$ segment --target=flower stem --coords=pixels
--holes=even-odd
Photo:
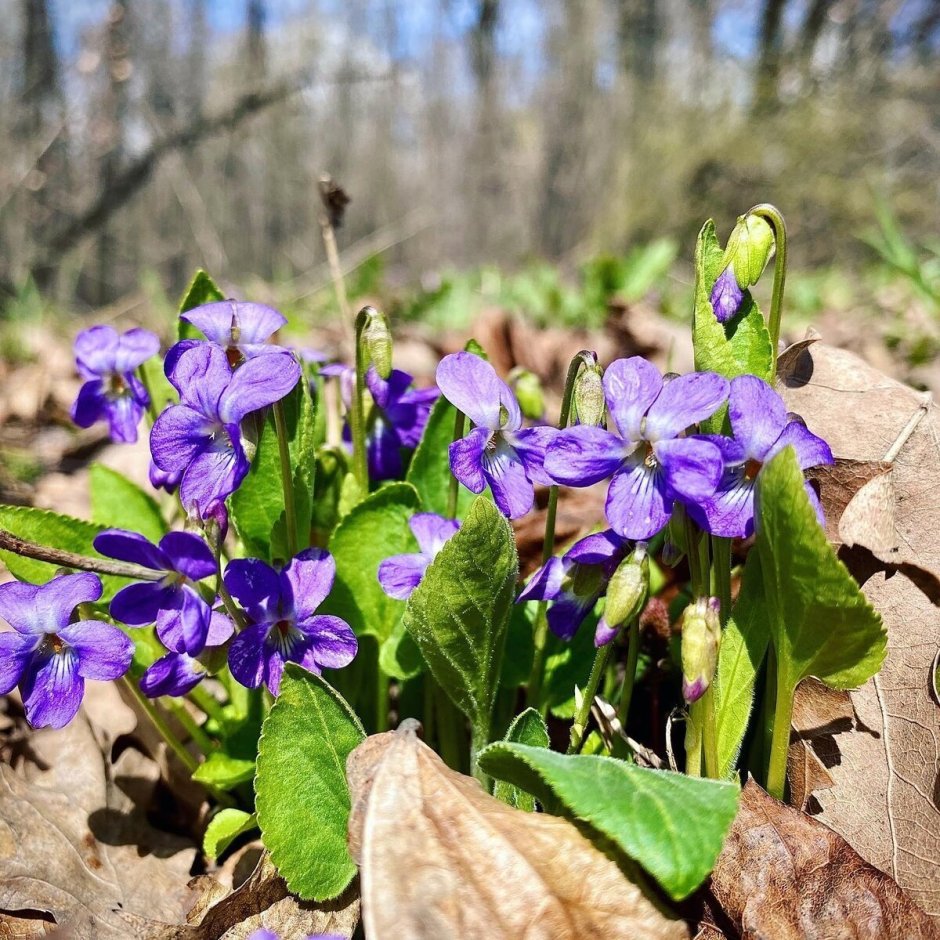
[[[184,704],[173,699],[169,698],[165,705],[190,736],[192,740],[206,757],[216,749],[216,745],[190,714]]]
[[[190,754],[176,736],[155,704],[143,694],[131,679],[126,674],[123,678],[124,684],[165,742],[191,774],[195,771],[199,765],[197,760]]]
[[[714,697],[714,685],[712,682],[696,704],[700,706],[700,723],[702,734],[702,747],[704,760],[705,776],[716,780],[719,775],[718,770],[717,743],[717,732]]]
[[[346,341],[350,342],[354,340],[351,328],[352,324],[352,318],[350,309],[333,226],[332,226],[328,212],[320,214],[319,220],[330,273],[341,314],[341,320]]]
[[[460,770],[461,766],[461,757],[458,731],[459,713],[453,705],[446,693],[434,678],[428,675],[428,679],[433,685],[434,706],[437,713],[437,733],[441,756],[444,761],[451,769]]]
[[[458,498],[459,490],[459,482],[456,476],[452,473],[450,477],[447,508],[447,517],[451,519],[455,519],[457,515]],[[458,410],[455,417],[454,430],[452,440],[455,441],[463,439],[465,431],[465,415]]]
[[[291,465],[286,420],[282,400],[273,404],[273,412],[278,443],[279,455],[285,510],[288,553],[292,559],[298,552],[298,542],[297,525]]]
[[[219,724],[220,728],[224,728],[226,722],[226,718],[222,706],[208,690],[197,686],[188,693],[188,696],[196,706],[210,718]]]
[[[228,614],[240,631],[245,629],[247,624],[243,615],[228,590],[221,575],[221,565],[217,556],[217,562],[219,566],[218,591],[219,595]]]
[[[619,709],[621,726],[626,731],[635,680],[638,658],[640,635],[638,617],[634,617],[631,621],[628,628],[628,646],[624,677],[620,698],[620,705]]]
[[[136,373],[139,380],[143,386],[148,398],[147,412],[150,419],[151,426],[154,424],[159,414],[157,410],[151,386],[147,377],[146,371],[142,365],[137,368]]]
[[[355,388],[350,410],[350,423],[353,451],[353,471],[363,496],[367,494],[369,488],[365,419],[363,408],[365,370],[368,366],[362,339],[362,332],[368,321],[368,307],[361,309],[357,316],[355,327]]]
[[[769,794],[779,800],[784,799],[793,705],[792,691],[782,686],[780,670],[777,670],[776,700],[774,711],[773,729],[768,766],[766,790]]]
[[[377,666],[377,676],[376,725],[376,733],[380,733],[385,732],[388,728],[389,694],[389,676],[382,670],[381,666]]]
[[[91,557],[38,544],[18,537],[8,531],[0,529],[0,550],[6,550],[22,556],[64,567],[144,581],[160,581],[164,573],[135,564]]]
[[[711,535],[712,574],[711,581],[711,593],[720,600],[720,609],[719,614],[722,626],[726,624],[731,611],[731,540]]]
[[[548,638],[547,603],[543,601],[539,604],[533,638],[534,650],[532,667],[527,685],[526,705],[541,710],[540,702]],[[559,418],[558,429],[563,430],[568,426],[576,380],[580,371],[583,366],[593,367],[596,363],[596,354],[587,350],[581,350],[572,358],[567,372]],[[557,485],[552,485],[549,490],[542,556],[542,565],[546,563],[554,552],[556,515],[559,489]]]
[[[597,650],[591,672],[584,690],[581,705],[577,713],[572,727],[567,754],[576,754],[581,750],[586,732],[586,726],[595,695],[606,667],[607,660],[610,654],[611,643],[607,643]]]
[[[769,325],[773,362],[772,377],[776,375],[776,367],[782,315],[782,306],[786,274],[787,254],[787,237],[785,221],[779,210],[771,204],[760,204],[750,209],[748,214],[756,215],[766,220],[773,230],[775,246],[775,262]]]

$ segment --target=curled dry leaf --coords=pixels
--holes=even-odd
[[[743,789],[739,812],[712,876],[711,893],[744,940],[763,938],[786,940],[867,938],[871,940],[935,940],[940,934],[930,918],[912,902],[893,880],[864,861],[840,836],[810,817],[773,799],[751,780]]]
[[[666,917],[620,870],[615,863],[591,845],[572,824],[559,818],[514,809],[486,794],[475,780],[452,771],[418,737],[415,723],[406,721],[398,731],[371,736],[351,754],[346,765],[353,807],[349,825],[350,850],[360,869],[364,927],[369,940],[435,940],[442,937],[564,940],[587,937],[622,938],[680,938],[688,935],[683,923]]]
[[[816,792],[822,820],[846,838],[867,861],[893,877],[930,914],[940,919],[940,732],[940,708],[932,695],[934,664],[940,642],[935,585],[940,564],[940,411],[921,394],[887,377],[848,352],[817,343],[801,352],[781,374],[781,389],[789,408],[803,416],[811,430],[827,439],[837,460],[866,464],[885,462],[891,466],[887,474],[856,474],[857,489],[845,489],[836,503],[824,497],[830,528],[849,536],[856,547],[839,552],[882,617],[888,632],[887,658],[879,675],[849,695],[857,719],[852,728],[830,735],[831,754],[819,755],[834,785]],[[850,475],[842,479],[851,488]]]

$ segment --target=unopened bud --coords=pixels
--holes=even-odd
[[[699,699],[707,690],[713,679],[716,671],[721,632],[719,613],[720,605],[717,598],[698,598],[684,610],[682,619],[681,654],[683,681],[683,697],[689,705]]]
[[[767,221],[759,215],[747,214],[738,219],[726,245],[724,256],[725,265],[732,267],[739,287],[743,290],[757,283],[768,261],[774,245],[774,235],[773,230]]]
[[[606,405],[602,380],[602,369],[596,362],[591,366],[586,364],[580,370],[575,380],[573,398],[576,414],[580,424],[597,427],[602,425],[605,419]]]
[[[538,376],[526,369],[518,367],[509,372],[509,383],[515,393],[524,416],[533,420],[539,420],[543,418],[545,409],[543,390]]]
[[[610,580],[607,590],[604,619],[611,630],[631,621],[641,613],[646,602],[649,592],[649,560],[645,543],[639,542],[632,553],[620,563]]]
[[[373,307],[367,306],[362,311],[360,315],[365,314],[366,320],[360,334],[360,340],[363,345],[368,360],[382,379],[388,379],[392,369],[392,338],[387,320],[384,315]]]

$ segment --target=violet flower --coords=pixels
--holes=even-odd
[[[133,654],[133,644],[121,630],[109,624],[94,620],[69,621],[77,604],[97,601],[103,590],[98,576],[88,573],[59,576],[41,586],[18,582],[0,584],[0,616],[13,628],[13,632],[0,633],[0,694],[7,694],[19,683],[29,723],[35,727],[63,728],[76,714],[81,704],[86,679],[107,681],[119,678],[128,670]]]
[[[553,557],[534,574],[516,600],[517,603],[532,600],[552,601],[547,612],[548,625],[553,632],[563,640],[570,640],[603,594],[610,579],[621,562],[633,549],[632,543],[609,529],[580,539],[561,558]],[[598,646],[609,640],[601,619],[595,639]]]
[[[732,264],[728,264],[720,274],[713,287],[710,298],[716,319],[721,323],[725,323],[737,313],[740,308],[744,295],[742,290],[738,283]]]
[[[251,358],[233,372],[221,347],[209,343],[200,343],[182,352],[168,376],[180,394],[180,404],[168,407],[158,418],[151,431],[150,445],[154,463],[166,473],[181,472],[180,497],[185,508],[203,516],[235,491],[248,472],[249,462],[243,450],[240,423],[246,415],[278,401],[290,392],[300,377],[300,367],[292,355],[284,351]]]
[[[499,379],[492,365],[474,354],[462,352],[446,356],[437,367],[437,383],[445,397],[460,411],[469,417],[476,426],[462,439],[452,443],[449,450],[451,471],[472,493],[481,493],[488,483],[497,507],[509,518],[519,518],[530,510],[534,501],[534,483],[549,485],[553,482],[543,469],[546,447],[557,431],[551,427],[523,428],[521,411],[515,395],[506,383]]]
[[[134,443],[137,439],[137,428],[150,400],[144,387],[133,371],[159,351],[160,342],[153,333],[136,327],[120,336],[111,326],[99,325],[82,331],[76,337],[74,347],[79,374],[85,380],[71,409],[71,416],[76,425],[86,428],[100,420],[108,421],[111,440],[121,443]]]
[[[229,562],[224,575],[225,586],[245,610],[250,625],[233,639],[229,648],[229,665],[232,675],[247,688],[255,688],[263,682],[276,696],[285,662],[296,662],[308,669],[319,673],[322,668],[340,668],[352,661],[357,651],[357,640],[349,625],[339,617],[316,614],[316,610],[329,594],[335,578],[335,564],[332,556],[320,549],[308,549],[294,557],[280,572],[258,559],[237,559]]]
[[[199,593],[196,582],[214,575],[217,570],[216,560],[206,543],[196,535],[188,532],[172,532],[165,535],[156,546],[140,534],[118,529],[110,529],[99,533],[94,540],[94,548],[105,556],[140,565],[163,575],[160,580],[136,582],[121,589],[110,602],[110,614],[117,620],[135,627],[155,623],[158,636],[167,648],[197,653],[205,646],[212,610]]]
[[[613,362],[604,374],[603,383],[609,412],[620,433],[620,437],[599,427],[578,426],[559,433],[546,452],[545,469],[559,484],[587,487],[612,475],[606,502],[606,516],[613,529],[624,538],[646,540],[666,526],[676,499],[690,506],[712,497],[722,473],[721,450],[708,439],[680,436],[686,428],[712,415],[728,396],[728,381],[715,373],[692,373],[665,381],[655,366],[638,356]]]
[[[185,695],[201,682],[208,674],[207,666],[200,660],[207,657],[214,657],[232,637],[234,629],[231,619],[221,611],[212,610],[203,650],[198,651],[199,657],[178,646],[156,661],[146,670],[140,681],[140,688],[150,699],[166,695],[179,697]]]
[[[754,497],[756,480],[763,465],[788,445],[794,446],[800,466],[803,470],[819,465],[833,463],[833,455],[827,443],[807,429],[801,418],[787,413],[783,400],[770,385],[753,375],[743,375],[731,381],[728,411],[733,437],[707,436],[722,452],[724,470],[715,494],[702,504],[689,507],[690,514],[701,526],[721,537],[746,537],[754,532]],[[806,482],[806,491],[822,524],[823,514],[815,490]]]
[[[392,556],[381,562],[378,569],[378,580],[384,592],[391,597],[406,601],[421,581],[427,568],[441,550],[448,539],[458,531],[460,524],[457,520],[449,519],[433,513],[420,513],[412,516],[409,521],[409,526],[418,543],[420,551]]]

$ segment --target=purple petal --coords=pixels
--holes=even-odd
[[[747,459],[747,454],[743,445],[736,440],[722,435],[694,435],[694,439],[707,441],[717,447],[721,455],[723,463],[727,466],[735,466],[743,464]]]
[[[204,416],[213,419],[218,418],[220,410],[219,400],[232,378],[232,371],[222,348],[211,343],[198,343],[184,350],[172,364],[172,369],[166,373],[180,395],[180,403],[190,407]]]
[[[41,586],[15,581],[10,581],[0,584],[0,617],[8,623],[19,634],[38,637],[47,632],[42,619],[37,616],[36,599]]]
[[[213,554],[203,539],[193,533],[182,531],[169,533],[161,539],[159,546],[162,553],[170,560],[172,568],[195,581],[210,577],[216,573],[216,563]]]
[[[267,624],[257,624],[249,627],[234,637],[229,647],[228,662],[231,673],[238,682],[248,688],[256,688],[260,686],[264,678],[267,655],[264,642],[269,629]]]
[[[594,641],[595,647],[599,648],[606,645],[615,639],[620,629],[619,627],[610,627],[602,616],[596,625]]]
[[[534,428],[521,430],[511,435],[511,442],[516,451],[520,456],[525,466],[527,475],[532,482],[547,486],[552,485],[555,481],[544,469],[546,451],[551,442],[558,436],[559,431],[555,428],[548,426],[541,426]]]
[[[527,475],[524,464],[514,449],[501,439],[497,439],[496,447],[491,453],[488,449],[483,456],[483,474],[492,491],[494,501],[501,512],[510,519],[520,518],[530,511],[534,501],[534,488]]]
[[[186,652],[192,655],[198,655],[206,645],[212,610],[195,589],[185,585],[174,593],[173,602],[161,608],[156,619],[156,632],[162,643],[169,649],[176,652]]]
[[[6,695],[16,686],[32,657],[33,651],[42,643],[40,636],[25,636],[15,632],[1,632],[0,637],[0,695]]]
[[[140,681],[140,688],[150,699],[166,695],[171,696],[182,696],[192,690],[206,676],[206,670],[196,659],[184,653],[171,652],[153,663],[146,671]]]
[[[447,541],[459,530],[460,524],[457,520],[449,519],[434,513],[416,513],[409,519],[409,526],[417,541],[422,553],[433,559]]]
[[[808,481],[803,484],[809,500],[814,509],[819,523],[822,528],[825,528],[826,523],[825,518],[825,514],[819,498],[813,486]]]
[[[224,500],[236,490],[248,471],[249,465],[241,446],[240,434],[237,425],[227,426],[224,435],[220,433],[212,447],[196,455],[185,471],[180,486],[180,499],[187,510],[197,507],[204,509]]]
[[[119,590],[110,603],[109,612],[113,618],[123,623],[136,626],[154,623],[160,610],[164,609],[177,603],[177,589],[173,587],[166,587],[157,582],[137,582]]]
[[[246,344],[262,344],[287,323],[287,319],[276,310],[268,306],[256,303],[228,300],[203,305],[180,314],[181,318],[195,326],[210,340],[224,347]]]
[[[629,539],[648,539],[662,529],[668,521],[672,507],[672,500],[665,495],[663,486],[654,470],[647,468],[643,462],[634,460],[615,475],[611,481],[607,496],[605,509],[607,518],[613,529],[622,536]]]
[[[516,603],[532,600],[553,600],[561,596],[561,587],[566,567],[560,558],[552,557],[534,573],[516,599]]]
[[[589,486],[612,475],[627,456],[628,448],[620,438],[602,428],[582,425],[559,432],[547,448],[544,466],[547,473],[554,481],[567,486]]]
[[[158,467],[155,462],[151,459],[148,474],[151,486],[156,489],[164,489],[169,493],[173,493],[177,488],[182,475],[182,469],[170,472],[165,471]]]
[[[312,656],[318,667],[336,669],[348,665],[354,658],[358,649],[357,639],[350,626],[343,620],[338,617],[321,615],[313,618],[298,626],[310,639],[312,644],[303,661]]]
[[[160,469],[170,473],[181,471],[193,461],[196,456],[212,445],[212,437],[215,427],[212,422],[203,415],[186,405],[175,405],[167,408],[158,416],[151,430],[150,447],[154,462]]]
[[[390,403],[397,401],[406,391],[413,381],[413,376],[401,370],[393,369],[390,374],[388,379],[383,379],[378,373],[374,365],[370,365],[364,377],[364,382],[375,402],[382,410],[386,410]]]
[[[72,405],[70,415],[73,422],[79,427],[88,428],[106,416],[109,402],[104,393],[104,384],[101,379],[95,378],[84,383],[81,387],[75,401]]]
[[[104,409],[109,425],[109,435],[114,443],[135,443],[138,436],[138,427],[143,416],[144,408],[141,404],[129,395],[124,394],[118,397],[106,400]]]
[[[743,298],[743,292],[738,283],[732,265],[729,264],[718,277],[711,292],[710,299],[716,319],[721,323],[725,323],[738,312]]]
[[[149,331],[139,328],[134,328],[124,333],[118,340],[114,363],[114,371],[122,374],[131,372],[137,368],[143,363],[160,352],[160,342],[157,336]]]
[[[84,572],[54,578],[40,587],[35,596],[34,606],[36,622],[45,624],[47,632],[60,632],[62,628],[66,627],[75,608],[80,603],[97,601],[102,593],[102,585],[100,579],[95,574]]]
[[[693,373],[688,375],[678,376],[666,384],[648,412],[645,431],[645,439],[653,441],[674,438],[691,425],[711,416],[727,398],[729,393],[729,384],[726,379],[714,373]]]
[[[82,331],[75,337],[74,350],[78,367],[84,378],[90,378],[95,375],[101,376],[114,371],[119,339],[119,335],[113,327],[105,325],[98,325]]]
[[[84,692],[84,681],[77,671],[78,655],[66,647],[62,652],[45,657],[25,672],[21,688],[28,721],[34,728],[47,727],[58,729],[68,724],[79,710]]]
[[[753,375],[743,375],[731,380],[728,414],[735,439],[744,447],[747,458],[763,460],[785,427],[787,420],[786,408],[781,398],[767,383]]]
[[[375,421],[372,427],[370,435],[367,439],[367,458],[370,480],[377,481],[401,478],[402,474],[401,442],[395,429],[388,425],[380,416]]]
[[[445,397],[460,411],[469,417],[478,427],[496,431],[501,426],[500,417],[501,403],[507,387],[498,377],[492,365],[474,354],[467,352],[460,352],[446,356],[439,364],[436,373],[437,384]]]
[[[235,631],[234,623],[226,613],[216,610],[212,610],[206,642],[206,647],[217,647],[221,646],[231,638]]]
[[[579,598],[566,593],[553,603],[549,609],[547,615],[548,626],[556,636],[567,641],[573,637],[596,602],[597,597]]]
[[[277,571],[261,560],[248,558],[249,559],[234,559],[227,565],[223,579],[226,587],[245,609],[253,620],[262,620],[276,614],[281,601],[281,580]]]
[[[625,440],[638,441],[645,436],[641,430],[643,419],[663,387],[663,379],[656,367],[641,357],[615,360],[604,373],[603,382],[608,409],[618,429]]]
[[[794,447],[800,467],[804,470],[815,466],[832,464],[834,460],[830,447],[823,439],[811,433],[801,421],[794,420],[787,424],[778,438],[768,452],[764,462],[768,461],[785,447],[789,445]]]
[[[284,352],[278,355],[268,355],[250,359],[238,368],[219,400],[219,415],[226,424],[237,424],[250,412],[258,410],[284,398],[294,388],[301,376],[301,368],[291,353]]]
[[[701,505],[690,505],[688,509],[694,520],[703,528],[715,535],[727,538],[741,538],[750,536],[754,530],[754,481],[746,478],[742,472],[726,472],[714,496]]]
[[[449,446],[449,459],[452,473],[467,489],[476,494],[482,493],[486,485],[483,469],[483,461],[485,450],[492,432],[483,427],[477,427],[461,440],[455,441]]]
[[[297,621],[307,620],[326,598],[332,588],[335,579],[336,567],[332,556],[324,550],[312,547],[295,556],[281,574],[281,595],[286,599],[290,595],[293,599],[293,608]]]
[[[566,561],[575,563],[593,565],[604,564],[622,555],[629,541],[623,538],[611,529],[589,535],[576,542],[564,555]]]
[[[169,571],[175,568],[171,559],[161,548],[156,546],[140,534],[121,529],[109,529],[97,534],[93,543],[95,548],[99,553],[108,557],[140,565],[155,571]]]
[[[132,660],[134,648],[132,641],[119,629],[105,622],[84,620],[69,625],[58,632],[59,637],[67,643],[78,655],[77,672],[82,678],[104,681],[118,679],[126,673]]]
[[[413,553],[393,556],[386,559],[381,562],[378,569],[378,580],[384,592],[391,597],[400,600],[407,600],[421,581],[431,560],[430,555]]]
[[[672,493],[689,502],[701,502],[712,497],[721,478],[724,466],[720,451],[714,444],[700,438],[685,438],[659,441],[654,445],[654,453],[660,464],[662,476]]]
[[[164,358],[164,373],[168,378],[174,374],[176,370],[178,362],[183,353],[189,349],[202,345],[202,340],[189,339],[187,340],[181,340],[170,347]]]

